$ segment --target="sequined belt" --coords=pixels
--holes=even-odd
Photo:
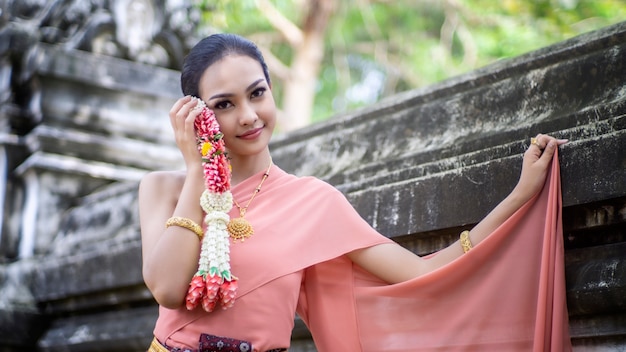
[[[251,343],[242,340],[206,334],[201,334],[199,342],[199,348],[194,350],[190,349],[171,347],[161,343],[155,337],[152,341],[150,346],[147,352],[252,352],[252,347]],[[279,348],[277,349],[272,349],[265,352],[283,352],[288,350],[285,348]]]

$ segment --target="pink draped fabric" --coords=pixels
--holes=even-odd
[[[410,281],[394,285],[384,284],[358,268],[354,272],[354,307],[346,307],[345,302],[331,299],[323,287],[312,292],[316,304],[324,309],[315,309],[311,329],[317,337],[315,341],[320,351],[337,351],[337,335],[345,337],[359,336],[351,341],[346,341],[341,350],[360,351],[571,351],[565,290],[559,166],[556,156],[550,174],[541,193],[527,203],[487,238],[466,254],[438,270]],[[331,283],[344,278],[330,270],[308,279]],[[337,317],[348,316],[356,313],[355,325],[336,323]],[[315,330],[322,330],[321,334],[315,334]]]
[[[288,346],[296,309],[311,331],[319,352],[363,351],[570,351],[564,277],[559,174],[558,162],[553,162],[552,170],[542,191],[470,252],[435,272],[398,285],[386,285],[354,265],[345,255],[349,251],[391,241],[379,234],[364,221],[337,190],[314,178],[299,178],[285,173],[276,166],[272,167],[270,175],[246,214],[256,232],[249,240],[231,246],[233,273],[240,278],[240,290],[234,308],[207,313],[195,311],[161,309],[154,336],[171,346],[194,347],[201,332],[251,341],[256,351]],[[235,199],[247,199],[260,179],[256,175],[232,188]]]

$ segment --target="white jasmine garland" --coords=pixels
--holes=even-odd
[[[232,195],[230,191],[219,194],[213,193],[205,190],[201,197],[201,206],[206,213],[204,221],[207,226],[202,246],[199,264],[199,269],[205,272],[216,273],[216,272],[226,276],[230,276],[230,248],[229,235],[227,229],[227,225],[230,220],[228,213],[232,207]]]

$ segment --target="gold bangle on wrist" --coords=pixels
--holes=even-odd
[[[470,250],[471,250],[473,246],[469,237],[469,232],[470,231],[466,230],[461,232],[460,237],[460,243],[462,247],[464,253],[466,253]]]
[[[165,224],[166,228],[172,226],[176,226],[184,228],[189,230],[193,232],[198,236],[201,241],[204,235],[202,227],[192,220],[187,218],[181,217],[172,217],[167,220]]]

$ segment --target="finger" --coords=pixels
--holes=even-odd
[[[181,104],[174,106],[170,115],[173,125],[176,126],[187,125],[189,120],[193,121],[197,115],[197,113],[192,113],[193,109],[197,104],[197,98],[189,96],[179,101]]]
[[[537,160],[541,157],[542,151],[536,144],[532,144],[526,151],[523,155],[527,156],[529,161],[533,162]]]
[[[538,147],[539,150],[543,150],[548,144],[551,140],[556,140],[557,145],[562,145],[567,143],[570,141],[567,139],[557,139],[549,135],[547,135],[539,133],[535,137],[531,138],[530,143],[530,147],[534,146]]]
[[[195,119],[201,112],[206,105],[201,99],[195,97],[191,97],[191,100],[184,105],[181,109],[184,116],[189,120],[194,121]]]
[[[170,117],[174,117],[180,111],[183,106],[189,102],[192,98],[191,96],[185,96],[185,97],[178,99],[173,105],[169,112]]]
[[[195,131],[195,123],[196,119],[201,113],[203,109],[206,105],[200,98],[193,97],[189,103],[185,104],[185,108],[187,109],[187,113],[185,121],[186,126],[191,130]]]
[[[544,148],[542,155],[538,161],[538,162],[542,162],[546,165],[549,163],[552,158],[557,147],[557,141],[553,139],[547,143],[545,150]]]
[[[546,149],[541,146],[547,146],[552,141],[554,141],[558,147],[559,146],[567,143],[570,141],[567,139],[558,139],[548,135],[543,135],[542,139],[538,142],[539,146],[542,149]]]
[[[536,136],[530,139],[530,148],[535,147],[537,147],[537,149],[542,150],[543,148],[543,144],[541,144],[541,140],[542,134],[537,134]]]
[[[178,123],[181,119],[182,118],[180,114],[183,107],[193,98],[190,96],[185,96],[185,97],[178,99],[172,107],[169,112],[170,122],[173,128],[176,129]]]
[[[193,110],[191,111],[199,111],[206,107],[206,103],[202,100],[200,98],[194,97],[193,97],[192,101],[195,103],[191,109]]]

